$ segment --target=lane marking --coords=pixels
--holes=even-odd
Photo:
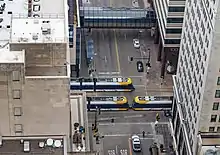
[[[103,75],[116,74],[120,74],[120,72],[98,72],[99,75]]]
[[[143,78],[143,76],[129,76],[128,74],[128,77],[133,78]]]
[[[145,88],[145,86],[143,85],[132,85],[135,87],[141,87]]]
[[[129,150],[129,154],[132,155],[133,153],[132,149],[131,140],[132,139],[128,138]]]
[[[152,122],[147,123],[145,122],[146,123],[142,122],[135,122],[137,123],[133,122],[134,123],[130,122],[126,122],[122,123],[99,123],[100,126],[104,126],[115,125],[152,125]],[[158,122],[157,124],[165,125],[169,125],[169,122]]]
[[[131,134],[104,134],[105,137],[128,137],[129,135],[129,137],[133,135]],[[144,140],[145,138],[152,139],[146,136],[154,136],[154,134],[146,134]],[[135,134],[141,137],[143,135],[141,134]]]
[[[116,56],[117,64],[118,72],[121,73],[120,60],[119,58],[118,47],[116,35],[115,28],[114,30],[114,36],[115,48]]]
[[[124,116],[124,118],[136,118],[143,117],[143,115],[127,115],[129,116]]]

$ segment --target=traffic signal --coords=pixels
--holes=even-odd
[[[133,61],[133,57],[130,57],[130,61]]]
[[[96,137],[98,133],[98,129],[97,127],[94,131],[93,129],[93,133],[94,137]]]
[[[156,115],[156,121],[159,121],[160,119],[160,117],[158,113]]]

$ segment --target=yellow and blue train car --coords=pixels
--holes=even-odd
[[[72,90],[80,90],[88,92],[94,91],[95,92],[130,92],[134,90],[135,89],[133,86],[131,78],[113,77],[109,78],[92,78],[94,79],[89,78],[85,78],[71,79],[70,88]]]
[[[103,111],[125,111],[129,109],[129,106],[127,98],[124,96],[105,96],[101,97],[87,97],[87,107],[88,111],[93,111],[99,109]]]
[[[171,96],[136,96],[134,99],[134,101],[132,105],[132,109],[137,111],[140,110],[170,110],[172,107],[172,103],[173,97]]]

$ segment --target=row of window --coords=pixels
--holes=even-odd
[[[217,130],[215,131],[216,127],[209,127],[209,132],[216,132],[220,132],[220,127],[217,127]]]
[[[220,90],[216,90],[215,94],[215,98],[220,98]]]
[[[164,40],[165,44],[180,44],[180,41],[182,40],[178,39],[166,39]]]
[[[211,115],[210,123],[211,122],[216,122],[217,120],[217,115]],[[219,118],[218,122],[220,122],[220,115]]]
[[[185,7],[176,6],[174,7],[170,7],[168,8],[168,12],[184,12],[185,8]]]
[[[167,23],[183,23],[183,18],[167,18]]]
[[[212,110],[219,110],[219,102],[215,102],[214,101]]]
[[[166,33],[177,34],[181,34],[182,33],[182,29],[177,29],[179,28],[175,29],[173,29],[169,28],[171,29],[166,29]]]
[[[218,77],[217,81],[217,85],[220,85],[220,77]]]

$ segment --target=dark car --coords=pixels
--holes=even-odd
[[[144,70],[144,66],[142,62],[140,61],[139,61],[136,63],[137,67],[137,71],[139,72],[143,72]]]

